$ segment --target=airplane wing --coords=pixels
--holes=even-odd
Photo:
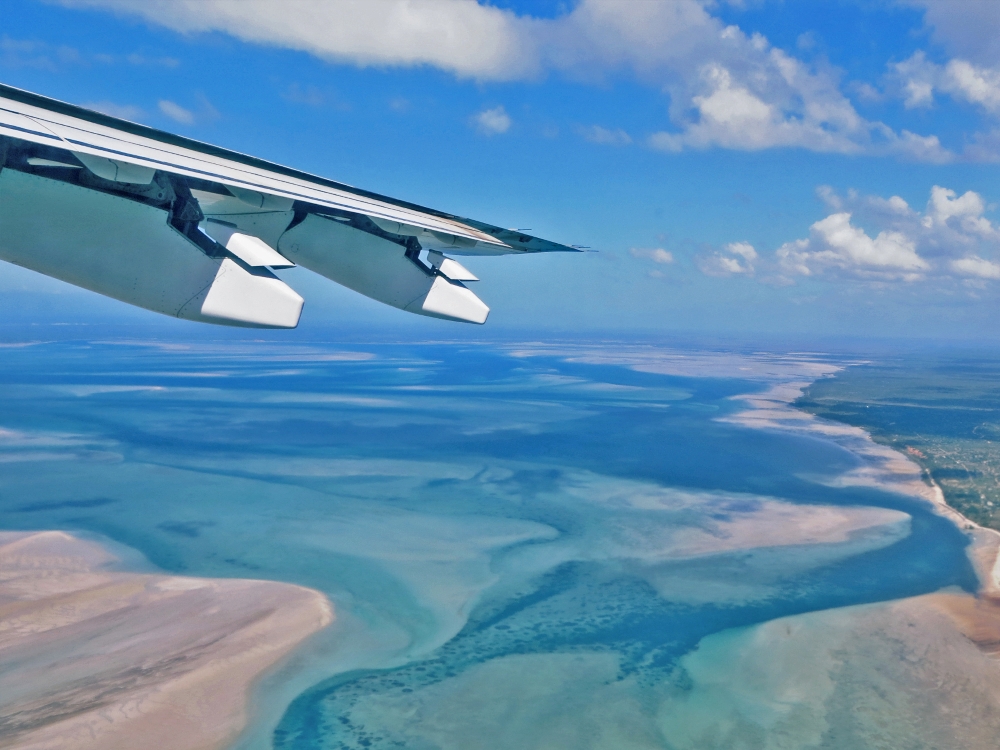
[[[0,258],[137,306],[185,319],[228,325],[287,328],[297,325],[304,300],[273,274],[271,269],[300,265],[374,299],[412,313],[483,324],[490,310],[465,285],[478,279],[448,255],[489,255],[578,250],[579,249],[391,198],[0,84]]]

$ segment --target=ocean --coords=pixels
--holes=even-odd
[[[832,373],[840,361],[820,354],[702,351],[623,342],[455,342],[301,343],[108,339],[6,345],[0,363],[0,517],[4,530],[66,529],[111,542],[129,567],[198,576],[272,579],[317,588],[332,600],[337,620],[259,682],[241,748],[529,748],[834,747],[835,715],[814,708],[827,700],[823,663],[801,679],[797,701],[813,713],[795,713],[786,695],[756,686],[771,666],[737,667],[767,622],[938,592],[978,588],[962,531],[919,498],[876,483],[841,481],[864,467],[867,458],[824,432],[748,422],[748,397]]]

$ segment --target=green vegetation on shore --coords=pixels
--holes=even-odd
[[[930,356],[915,356],[880,362],[855,365],[811,385],[794,405],[820,417],[862,427],[877,441],[909,455],[942,490],[948,503],[968,518],[981,525],[1000,530],[1000,360],[983,358]]]

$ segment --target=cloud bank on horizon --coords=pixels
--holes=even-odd
[[[552,153],[543,182],[579,206],[578,223],[599,227],[567,240],[602,246],[602,267],[586,285],[611,306],[609,279],[643,278],[645,284],[670,283],[677,306],[703,299],[712,285],[743,285],[744,297],[777,307],[825,296],[836,309],[834,288],[862,290],[898,318],[913,318],[914,302],[894,290],[932,288],[985,316],[1000,299],[1000,236],[989,175],[1000,161],[1000,15],[993,0],[897,0],[880,4],[845,3],[832,7],[742,0],[674,0],[663,2],[512,0],[340,0],[333,2],[250,0],[45,0],[44,7],[75,13],[96,25],[118,23],[149,29],[162,42],[127,52],[90,54],[58,42],[8,31],[0,39],[0,66],[57,70],[109,63],[175,74],[212,46],[228,45],[244,56],[293,52],[359,88],[391,80],[404,92],[388,97],[387,112],[406,117],[479,93],[480,97],[457,121],[480,145],[469,145],[462,158],[475,160],[485,153],[480,174],[508,186]],[[227,116],[216,105],[217,91],[160,91],[140,105],[104,94],[90,106],[130,119],[153,120],[194,133]],[[288,106],[345,113],[357,105],[324,84],[291,79],[280,96]],[[668,185],[668,209],[655,206],[655,193]],[[455,133],[441,130],[443,148],[457,148]],[[506,183],[496,172],[523,158]],[[162,39],[182,40],[188,52],[163,47]],[[634,295],[627,305],[652,304],[650,295]],[[570,165],[587,154],[580,173]],[[541,206],[541,193],[525,200]]]

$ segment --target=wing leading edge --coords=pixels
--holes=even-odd
[[[477,279],[456,261],[443,255],[489,255],[578,250],[522,233],[415,205],[0,84],[0,258],[145,308],[204,322],[259,327],[295,327],[303,300],[269,270],[299,264],[374,299],[417,314],[483,324],[489,310],[464,284]]]

